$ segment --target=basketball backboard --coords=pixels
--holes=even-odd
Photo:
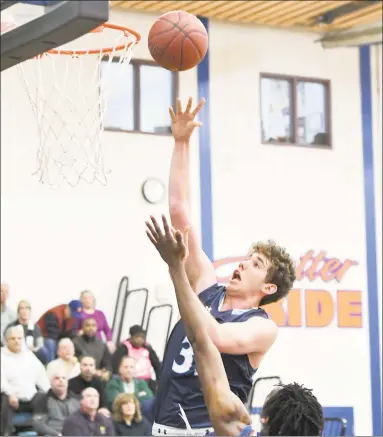
[[[109,20],[109,0],[92,1],[88,0],[77,1],[73,0],[63,1],[52,0],[48,1],[13,1],[1,0],[1,72],[17,64],[47,51],[63,45],[80,37]]]

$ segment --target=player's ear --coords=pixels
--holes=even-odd
[[[271,295],[277,292],[277,286],[274,284],[268,283],[263,285],[261,292],[267,295]]]

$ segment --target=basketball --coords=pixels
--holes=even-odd
[[[159,17],[151,27],[148,38],[148,44],[149,50],[154,60],[164,68],[173,71],[183,71],[191,69],[200,63],[206,54],[208,47],[208,34],[202,22],[195,16],[189,13],[182,11],[171,11]]]

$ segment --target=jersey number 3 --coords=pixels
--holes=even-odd
[[[189,374],[194,372],[194,375],[198,375],[195,365],[194,359],[194,355],[192,347],[187,337],[185,337],[182,343],[182,348],[177,358],[173,362],[172,369],[175,373],[184,375],[185,374]]]

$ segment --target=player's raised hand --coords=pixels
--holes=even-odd
[[[195,120],[197,115],[205,104],[205,100],[206,99],[202,98],[196,107],[192,110],[193,101],[191,97],[189,97],[187,105],[184,111],[183,110],[181,100],[177,98],[176,109],[175,113],[173,107],[169,107],[169,112],[171,117],[172,123],[172,131],[175,141],[188,142],[195,128],[202,126],[201,122]]]
[[[174,267],[185,262],[188,255],[188,230],[186,229],[183,234],[177,230],[171,229],[165,216],[163,214],[162,217],[163,231],[161,228],[156,219],[152,216],[150,217],[152,222],[146,221],[147,230],[146,231],[148,237],[160,254],[162,258],[170,267]]]

